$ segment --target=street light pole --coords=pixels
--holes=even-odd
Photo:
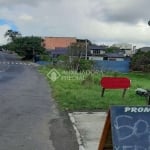
[[[35,55],[34,46],[33,48],[33,52],[32,50],[33,56],[33,62],[35,62]]]
[[[85,56],[85,60],[87,60],[87,38],[85,41],[85,49],[86,51]]]

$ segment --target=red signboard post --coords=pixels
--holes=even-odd
[[[124,89],[123,92],[122,97],[124,97],[126,91],[130,86],[131,83],[129,79],[125,77],[104,77],[100,80],[100,84],[102,87],[102,91],[101,95],[103,98],[105,89]]]

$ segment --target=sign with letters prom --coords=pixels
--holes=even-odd
[[[107,121],[110,126],[110,128],[107,128],[110,130],[111,134],[111,138],[112,146],[111,146],[113,150],[150,150],[150,106],[114,106],[110,108],[109,115],[110,121]],[[99,148],[99,150],[101,150],[105,149],[105,145],[104,148]],[[106,144],[107,142],[107,138],[105,142]]]

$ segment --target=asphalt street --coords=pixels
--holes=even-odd
[[[20,61],[16,55],[0,52],[0,150],[79,150],[78,146],[74,132],[70,121],[68,115],[64,112],[59,111],[55,102],[52,98],[50,89],[47,83],[45,78],[37,71],[37,67],[32,64]]]

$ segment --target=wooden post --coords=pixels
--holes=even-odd
[[[126,89],[123,90],[122,98],[124,98],[126,91]]]
[[[104,96],[105,88],[102,88],[101,97],[103,97]]]
[[[148,105],[150,105],[150,95],[148,95]]]
[[[99,143],[98,150],[113,150],[112,140],[111,129],[110,113],[110,111],[109,111],[106,118],[103,130]]]

